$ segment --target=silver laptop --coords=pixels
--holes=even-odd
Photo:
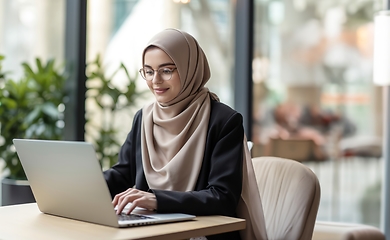
[[[41,212],[53,215],[95,223],[115,227],[124,227],[190,220],[196,216],[178,213],[161,214],[143,209],[136,208],[130,216],[124,216],[127,214],[117,215],[111,202],[112,200],[110,194],[94,149],[92,144],[85,142],[14,139],[13,141],[18,155],[22,164],[38,206]]]

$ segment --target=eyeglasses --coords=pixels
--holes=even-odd
[[[150,68],[144,67],[139,70],[139,72],[144,79],[148,81],[152,81],[154,77],[155,73],[156,70],[158,73],[162,80],[167,81],[171,79],[172,77],[173,71],[177,69],[178,68],[168,68],[166,67],[155,70]]]

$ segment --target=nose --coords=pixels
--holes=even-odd
[[[159,73],[157,72],[159,71],[154,71],[154,75],[152,81],[154,83],[159,83],[163,81]]]

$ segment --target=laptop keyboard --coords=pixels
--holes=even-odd
[[[129,214],[121,213],[121,215],[118,215],[120,221],[135,220],[152,219],[152,217],[145,216],[143,215],[133,214]]]

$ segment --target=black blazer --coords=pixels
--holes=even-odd
[[[132,187],[145,191],[152,191],[156,195],[157,203],[157,212],[163,213],[168,212],[178,212],[196,215],[222,215],[236,217],[236,210],[241,193],[242,187],[242,171],[243,141],[244,133],[242,115],[238,113],[223,103],[211,100],[211,111],[206,141],[204,157],[198,180],[194,191],[184,192],[172,191],[153,189],[149,189],[144,173],[142,164],[141,143],[141,134],[142,110],[139,110],[134,117],[132,129],[128,135],[126,140],[121,148],[119,155],[118,163],[104,173],[112,197]],[[232,232],[228,233],[206,237],[209,239],[240,239],[238,232]],[[191,161],[191,156],[188,156],[188,160]],[[198,144],[205,144],[201,142]]]

